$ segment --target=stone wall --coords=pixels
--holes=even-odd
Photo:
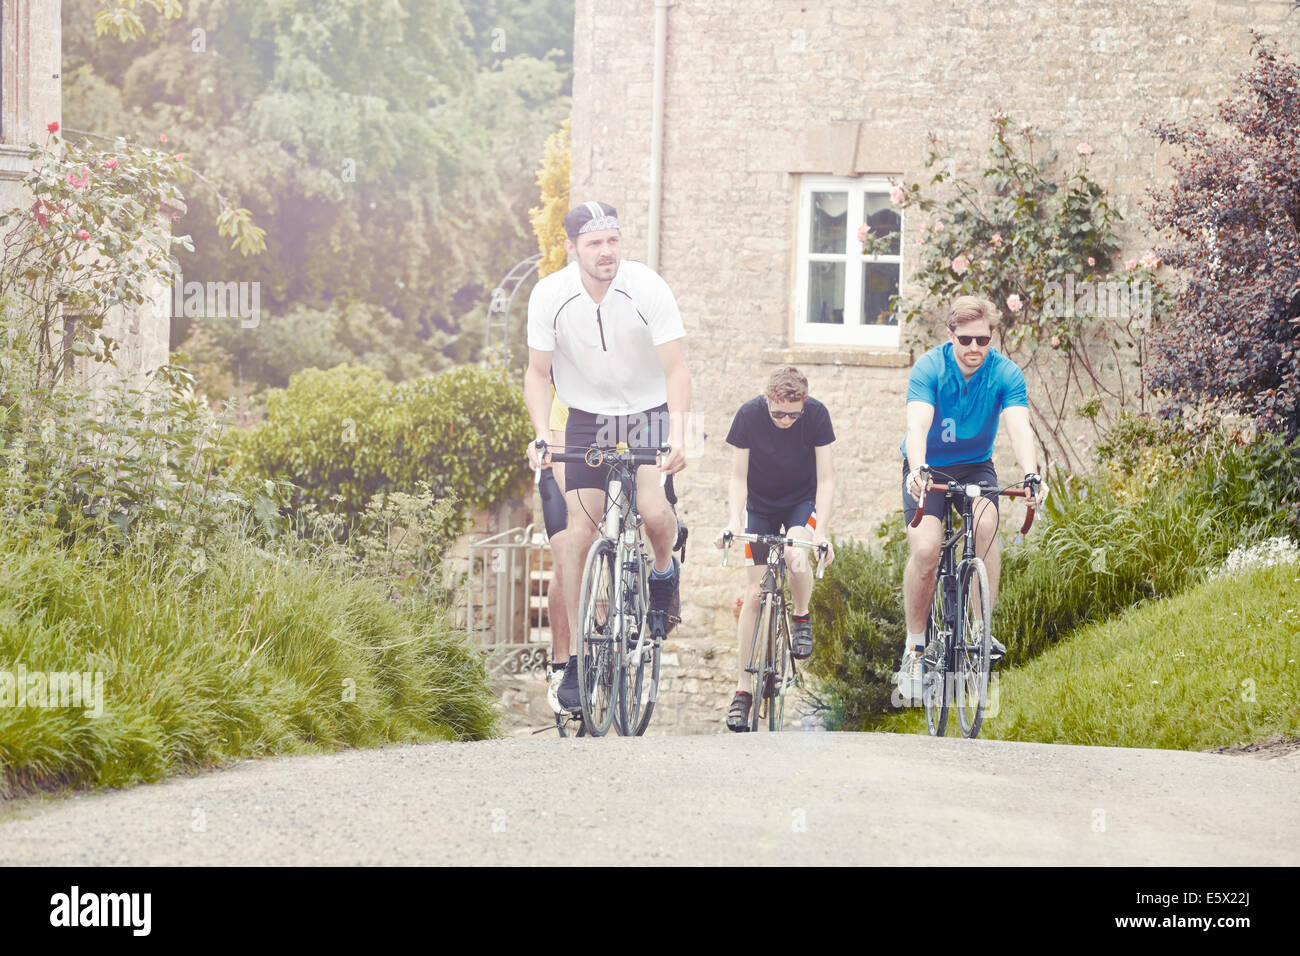
[[[1148,187],[1167,179],[1168,150],[1139,128],[1139,121],[1207,116],[1249,63],[1249,27],[1257,27],[1294,53],[1300,41],[1286,1],[1149,0],[1145,3],[994,0],[976,5],[945,0],[775,0],[758,6],[745,0],[676,0],[669,9],[660,272],[673,288],[685,320],[698,430],[680,487],[681,506],[696,543],[683,582],[685,624],[670,645],[660,729],[717,730],[731,689],[736,654],[730,604],[743,590],[743,571],[721,567],[717,552],[703,546],[725,519],[729,451],[723,440],[735,408],[758,392],[776,362],[793,361],[807,372],[813,393],[830,407],[838,436],[834,449],[839,481],[832,530],[836,536],[870,540],[875,524],[899,506],[897,487],[904,398],[911,356],[850,347],[830,349],[791,345],[800,173],[874,173],[914,180],[923,173],[930,131],[951,148],[959,169],[976,169],[988,142],[989,116],[997,108],[1039,127],[1058,149],[1086,140],[1096,149],[1089,165],[1122,215],[1126,258],[1147,249],[1139,203]],[[614,203],[622,213],[625,256],[644,259],[649,205],[654,5],[576,0],[572,184],[574,200],[597,198]],[[1004,435],[999,439],[999,474],[1016,473]],[[913,267],[904,251],[903,276]]]

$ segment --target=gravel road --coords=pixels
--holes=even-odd
[[[1171,751],[1079,747],[883,734],[793,733],[601,739],[513,739],[461,744],[434,744],[245,762],[222,771],[127,790],[9,806],[0,827],[0,865],[429,864],[964,864],[979,856],[989,864],[1300,865],[1300,754],[1273,760]]]

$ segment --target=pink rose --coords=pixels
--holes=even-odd
[[[84,241],[90,238],[90,233],[84,229],[77,231],[77,238]]]
[[[179,153],[174,156],[175,161],[180,162],[184,160],[184,153]]]
[[[1003,241],[1001,236],[999,233],[995,233],[990,237],[990,242],[995,245],[1000,245]]]
[[[1155,255],[1153,251],[1149,251],[1141,257],[1140,264],[1145,268],[1153,270],[1160,267],[1160,259]]]
[[[866,223],[862,223],[857,230],[857,239],[860,244],[865,244],[867,240],[870,229],[869,225]]]
[[[1094,152],[1093,148],[1086,142],[1081,142],[1077,145],[1076,150],[1077,154],[1081,156],[1086,156],[1091,154]]]
[[[118,161],[112,157],[103,159],[102,164],[105,168],[114,169],[118,167]]]
[[[959,275],[962,275],[968,271],[970,265],[969,261],[964,254],[958,254],[952,261],[951,266],[954,272]]]
[[[1130,260],[1125,260],[1124,265],[1125,270],[1130,271],[1136,268],[1136,264],[1135,260],[1129,259]]]
[[[162,133],[159,138],[160,143],[167,143],[167,137],[165,133]]]
[[[1022,301],[1018,294],[1013,294],[1007,297],[1006,303],[1009,310],[1014,313],[1019,312],[1023,307]]]
[[[942,231],[944,227],[944,223],[940,220],[934,221],[933,227],[935,231]]]
[[[75,189],[79,190],[85,188],[89,183],[89,177],[88,172],[83,169],[84,178],[80,178],[74,173],[70,173],[66,175],[65,180]]]
[[[892,204],[897,205],[901,205],[905,201],[906,195],[905,191],[901,185],[895,185],[890,192],[890,199]]]
[[[60,126],[59,121],[55,121],[47,124],[47,129],[49,133],[54,134],[59,132]]]
[[[1094,257],[1088,257],[1087,262],[1090,267],[1095,266],[1095,261]]]

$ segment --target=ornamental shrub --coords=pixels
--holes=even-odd
[[[1300,145],[1300,68],[1257,33],[1253,33],[1254,66],[1239,77],[1237,92],[1219,105],[1218,120],[1229,128],[1221,135],[1198,122],[1153,124],[1152,133],[1163,142],[1181,146],[1184,154],[1172,158],[1173,183],[1154,193],[1150,208],[1152,224],[1169,238],[1158,250],[1163,261],[1180,271],[1172,318],[1154,333],[1148,369],[1152,386],[1166,393],[1169,412],[1186,411],[1206,401],[1217,401],[1290,439],[1300,435]]]
[[[395,385],[374,369],[342,364],[331,370],[307,369],[292,376],[288,389],[274,390],[268,399],[266,420],[261,426],[234,439],[233,455],[241,466],[262,477],[289,480],[299,487],[294,502],[356,518],[375,494],[399,491],[413,495],[424,481],[436,499],[452,498],[457,504],[486,509],[520,491],[529,476],[522,450],[532,435],[521,390],[501,371],[465,365]],[[466,517],[459,509],[453,519],[462,528]]]

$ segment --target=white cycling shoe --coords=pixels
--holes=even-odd
[[[908,651],[904,655],[899,671],[895,675],[895,681],[902,698],[904,704],[913,706],[921,704],[923,697],[922,670],[922,654]]]

